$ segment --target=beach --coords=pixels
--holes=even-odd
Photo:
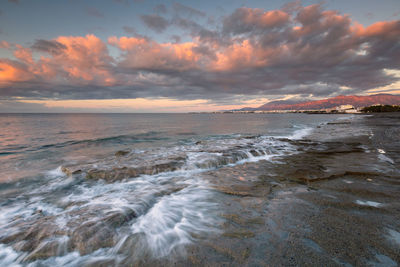
[[[32,120],[41,119],[45,129],[54,129],[54,124],[68,125],[68,129],[58,129],[53,140],[35,140],[41,136],[33,131],[29,140],[25,137],[15,146],[1,147],[2,173],[0,188],[0,264],[40,266],[55,265],[78,266],[349,266],[397,266],[400,262],[400,141],[400,113],[384,113],[369,115],[244,114],[149,115],[133,117],[112,115],[100,117],[81,115],[82,125],[68,124],[69,116],[55,116],[45,121],[40,116],[28,118]],[[26,125],[24,117],[1,117],[0,123],[7,123],[11,126]],[[85,132],[84,124],[97,120],[98,133]]]

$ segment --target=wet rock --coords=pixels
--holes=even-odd
[[[110,247],[114,245],[114,239],[115,231],[103,222],[98,222],[92,221],[84,224],[78,227],[72,232],[71,236],[70,249],[77,249],[81,255],[85,255],[90,253],[96,250],[101,248]]]
[[[75,166],[62,166],[61,169],[62,172],[69,176],[70,176],[81,173],[82,171],[79,167]]]
[[[260,155],[257,151],[253,149],[254,150],[250,150],[250,153],[254,156],[260,156]]]
[[[254,139],[258,137],[259,136],[245,136],[241,138],[245,139]]]
[[[137,217],[137,216],[136,212],[130,209],[127,209],[121,212],[114,212],[107,214],[106,218],[104,220],[105,223],[115,228],[115,227],[119,227],[132,220],[132,219]]]
[[[243,190],[246,188],[240,188],[228,187],[218,186],[213,188],[217,189],[216,190],[222,193],[229,195],[245,197],[247,196],[251,196],[253,195],[248,189],[250,188],[247,188],[247,191]]]
[[[24,235],[22,239],[26,241],[24,244],[21,248],[22,251],[32,251],[37,247],[39,246],[40,242],[56,234],[58,230],[56,226],[53,224],[49,222],[45,222],[44,220],[40,220],[37,222],[31,227],[28,230]]]
[[[4,236],[3,235],[0,239],[0,243],[4,243],[7,244],[13,242],[17,240],[22,240],[25,233],[21,231],[20,231]]]
[[[45,259],[53,256],[57,256],[58,254],[59,245],[60,245],[58,241],[54,240],[52,241],[45,241],[43,242],[33,251],[25,258],[24,257],[24,261],[32,261],[41,259]]]
[[[351,124],[351,122],[349,121],[337,121],[333,122],[328,122],[327,125],[340,125],[347,124]]]
[[[93,180],[102,179],[108,182],[112,182],[128,178],[132,178],[137,177],[141,175],[152,175],[164,172],[168,172],[177,170],[183,166],[184,162],[179,160],[182,158],[177,158],[177,160],[172,161],[164,163],[160,163],[149,166],[137,167],[124,167],[109,169],[101,170],[103,169],[92,169],[86,172],[86,179],[95,179]]]
[[[129,154],[129,151],[124,150],[120,150],[120,151],[115,152],[115,156],[118,157],[120,157],[125,156]]]
[[[103,259],[91,260],[85,263],[87,264],[83,265],[86,267],[102,267],[115,266],[116,264],[116,263],[115,259],[109,259],[105,258]]]
[[[241,238],[239,239],[246,238],[251,238],[255,236],[255,234],[253,232],[245,230],[239,230],[237,231],[227,232],[223,233],[223,236],[231,238]]]

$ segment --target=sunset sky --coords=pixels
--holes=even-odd
[[[383,93],[400,94],[400,0],[388,0],[264,1],[210,0],[193,1],[103,0],[96,1],[62,0],[0,0],[0,112],[173,112],[208,111],[260,106],[269,101],[285,99],[318,99],[340,95]]]

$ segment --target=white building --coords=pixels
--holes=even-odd
[[[341,105],[335,108],[338,112],[351,113],[359,113],[361,112],[354,107],[354,106],[347,104],[345,105]]]

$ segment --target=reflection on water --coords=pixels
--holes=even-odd
[[[164,146],[193,139],[203,139],[211,135],[251,134],[274,135],[286,135],[305,125],[315,125],[327,119],[326,116],[310,116],[298,114],[0,114],[0,170],[2,174],[0,181],[11,181],[16,179],[32,177],[43,171],[53,169],[69,160],[82,157],[97,158],[127,147],[142,148]]]

